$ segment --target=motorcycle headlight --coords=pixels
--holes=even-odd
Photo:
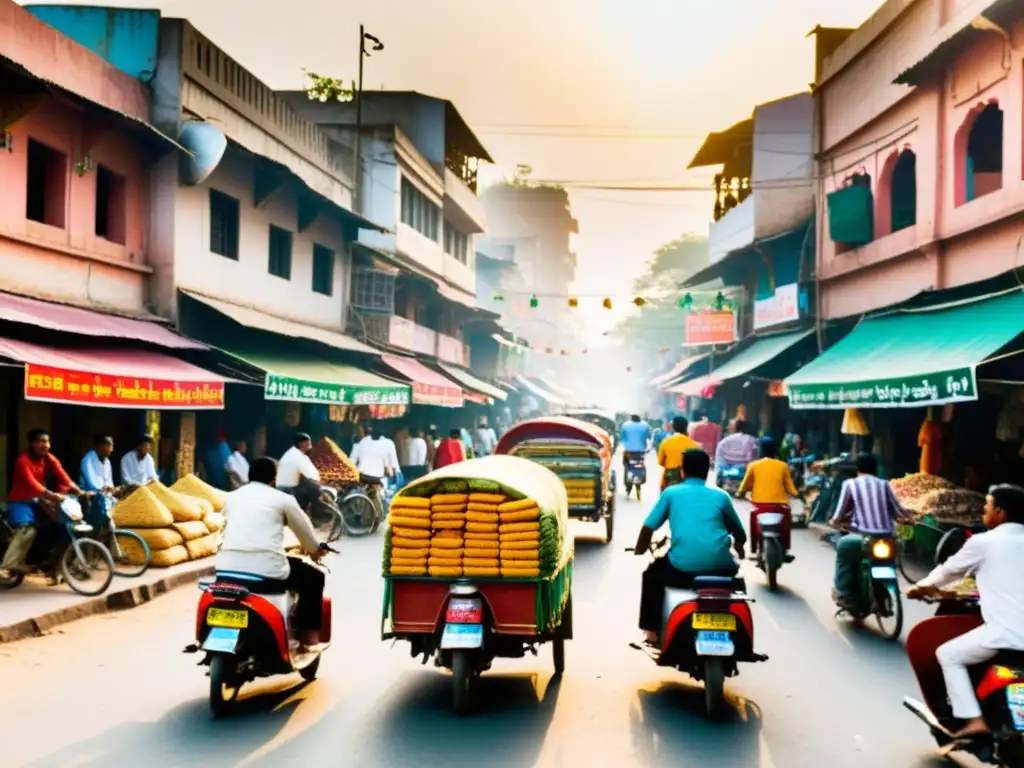
[[[873,543],[871,551],[873,558],[881,560],[887,560],[891,558],[893,551],[891,542],[886,539],[878,539]]]

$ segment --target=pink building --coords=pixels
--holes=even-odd
[[[148,126],[149,102],[145,86],[39,20],[10,0],[0,0],[0,148],[0,189],[0,288],[7,291],[132,314],[145,314],[147,275],[152,271],[147,258],[148,198],[148,166],[156,156],[176,150],[175,144]]]
[[[865,24],[850,34],[821,64],[817,83],[818,241],[819,317],[845,318],[899,302],[927,289],[942,290],[990,278],[1024,264],[1020,226],[1024,209],[1024,134],[1021,129],[1024,87],[1024,4],[1009,0],[888,0]]]

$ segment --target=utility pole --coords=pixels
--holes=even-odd
[[[359,54],[357,90],[355,95],[356,105],[356,118],[354,148],[354,195],[357,213],[364,215],[363,206],[362,184],[361,139],[363,89],[364,59],[374,52],[383,50],[383,44],[378,38],[365,32],[364,24],[359,26]],[[367,51],[366,45],[367,40],[373,43],[372,51]]]

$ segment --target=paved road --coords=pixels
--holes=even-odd
[[[380,538],[347,542],[330,578],[335,602],[335,644],[325,657],[319,681],[305,687],[287,677],[253,685],[245,699],[245,716],[212,722],[206,706],[206,677],[180,649],[190,641],[196,592],[187,587],[132,611],[84,619],[51,636],[0,646],[4,766],[139,766],[222,765],[469,766],[750,766],[755,768],[895,766],[936,767],[931,740],[899,702],[916,689],[900,645],[881,640],[869,630],[836,625],[828,598],[832,553],[807,531],[795,532],[797,561],[781,571],[782,591],[769,595],[760,572],[744,566],[756,603],[757,648],[773,658],[766,664],[744,666],[739,677],[727,682],[737,714],[726,722],[712,725],[703,718],[701,689],[677,672],[660,669],[626,644],[634,638],[639,574],[645,561],[622,552],[632,542],[649,502],[620,502],[620,523],[614,546],[585,538],[598,530],[579,527],[575,593],[576,639],[568,647],[565,679],[553,682],[550,647],[541,648],[539,656],[499,663],[481,681],[482,712],[468,720],[451,714],[447,674],[411,660],[406,647],[379,643]],[[909,606],[911,623],[925,614]]]

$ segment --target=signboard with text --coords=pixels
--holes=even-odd
[[[393,387],[379,386],[344,385],[306,380],[268,373],[265,382],[265,399],[272,400],[323,404],[330,405],[407,405],[409,401],[409,387],[397,385]]]
[[[716,311],[714,312],[700,312],[690,313],[686,316],[685,335],[685,346],[696,346],[733,343],[736,339],[736,319],[733,311]]]
[[[224,408],[225,385],[223,381],[177,381],[127,375],[84,372],[25,363],[25,399],[91,406],[127,408],[140,408],[150,410],[195,410]]]
[[[754,310],[753,327],[755,331],[799,319],[798,287],[796,283],[776,287],[772,296],[754,302]]]
[[[791,409],[828,409],[902,407],[922,407],[941,404],[976,400],[978,396],[975,372],[974,368],[962,368],[922,375],[855,382],[816,383],[787,383],[787,391]]]

